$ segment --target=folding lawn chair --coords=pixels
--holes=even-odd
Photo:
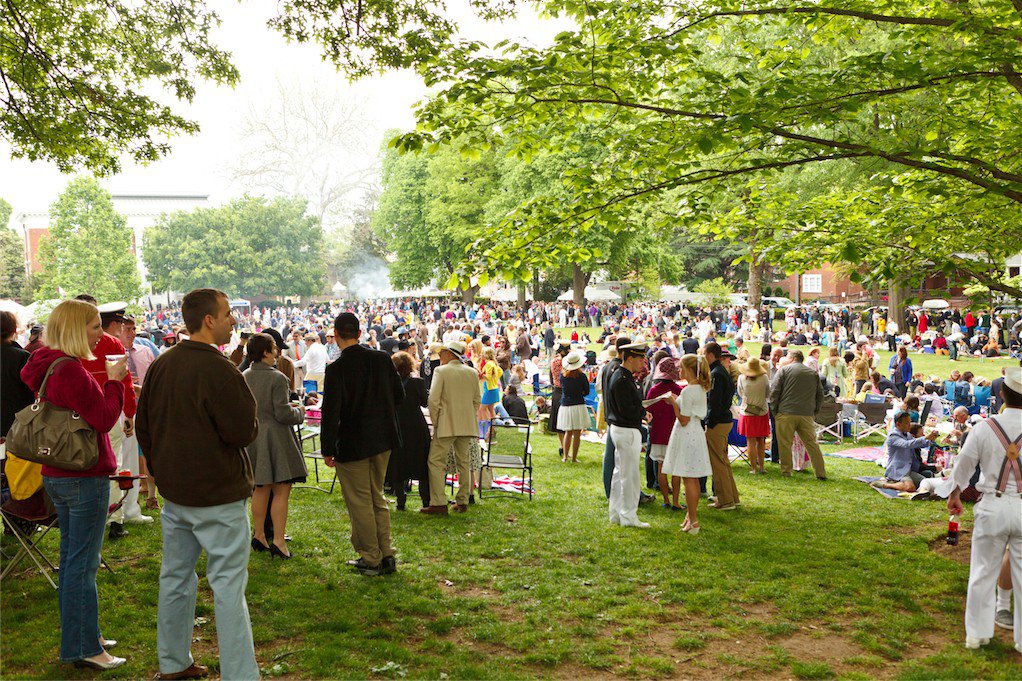
[[[976,386],[973,390],[973,396],[974,400],[972,405],[968,407],[970,415],[979,414],[984,407],[989,408],[991,393],[991,386]]]
[[[887,406],[886,403],[863,403],[858,405],[858,412],[862,419],[856,419],[853,431],[853,440],[857,442],[873,434],[885,435],[886,425]]]
[[[749,460],[747,454],[747,438],[738,433],[738,419],[733,418],[732,428],[728,435],[728,449],[729,461],[733,462],[739,460],[745,460],[748,464]]]
[[[58,569],[39,548],[39,544],[52,528],[57,526],[58,518],[43,490],[40,490],[24,501],[10,499],[0,509],[3,526],[15,539],[19,545],[17,553],[9,560],[5,558],[5,564],[0,575],[0,582],[10,574],[25,557],[29,558],[54,589],[58,587],[51,576],[51,572],[56,573]]]
[[[932,401],[926,401],[923,405],[922,410],[920,414],[919,423],[925,426],[927,420],[932,406]]]
[[[825,404],[815,416],[817,441],[822,442],[824,437],[829,436],[836,439],[837,442],[843,442],[843,424],[842,413],[843,405],[838,402]]]
[[[533,493],[533,477],[532,450],[530,442],[530,425],[501,425],[496,419],[490,422],[488,438],[482,452],[483,464],[482,469],[489,472],[492,477],[494,470],[520,470],[523,484],[520,494],[527,494],[531,502]],[[480,485],[479,494],[482,499],[483,486]],[[495,492],[507,490],[490,490]]]
[[[312,461],[314,470],[315,484],[302,484],[294,485],[294,489],[312,489],[326,493],[332,494],[338,481],[336,469],[333,469],[329,489],[322,486],[323,481],[320,475],[319,465],[324,459],[321,449],[316,448],[317,441],[321,433],[321,427],[307,425],[295,426],[295,436],[303,453],[303,457]],[[310,442],[313,448],[312,452],[305,452],[305,442]]]

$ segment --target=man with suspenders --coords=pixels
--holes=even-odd
[[[965,618],[967,648],[975,649],[988,643],[993,636],[995,615],[995,586],[1007,546],[1015,593],[1014,640],[1016,649],[1022,653],[1022,588],[1018,588],[1022,583],[1022,465],[1019,454],[1022,447],[1022,367],[1012,367],[1006,370],[1002,392],[1004,408],[1001,414],[992,416],[974,427],[956,460],[952,473],[956,486],[948,500],[948,510],[955,515],[962,513],[961,490],[966,488],[978,464],[981,472],[977,488],[984,495],[974,508],[974,525]]]

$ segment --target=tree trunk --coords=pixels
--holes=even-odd
[[[573,264],[572,277],[573,299],[574,304],[580,306],[585,305],[585,289],[588,284],[592,274],[591,272],[584,272],[580,264]]]
[[[517,286],[517,300],[518,308],[524,312],[527,305],[527,297],[526,284],[523,282],[519,282]]]
[[[762,284],[765,267],[760,258],[754,251],[749,267],[748,288],[748,303],[749,307],[757,308],[761,305],[762,291]]]
[[[894,321],[897,325],[898,330],[898,334],[904,333],[906,329],[905,321],[906,317],[905,310],[906,288],[892,282],[889,284],[888,305],[888,322]]]
[[[469,287],[461,290],[462,298],[462,302],[468,305],[472,305],[475,301],[475,297],[480,289],[479,285],[472,285]]]

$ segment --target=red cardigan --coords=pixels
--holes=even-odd
[[[71,471],[42,466],[42,475],[52,477],[104,477],[115,472],[116,459],[110,443],[109,432],[116,424],[123,408],[124,392],[121,383],[107,380],[103,386],[85,369],[80,360],[64,362],[53,372],[47,385],[47,400],[57,406],[71,409],[80,414],[85,421],[96,430],[99,453],[97,464],[93,468],[83,471]],[[38,392],[46,372],[52,362],[66,354],[60,351],[45,347],[34,353],[20,373],[23,381],[33,392]]]

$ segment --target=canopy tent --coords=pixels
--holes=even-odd
[[[30,308],[23,306],[13,300],[5,299],[0,301],[0,311],[4,311],[11,312],[17,319],[20,325],[26,324],[34,317],[33,312]]]
[[[489,299],[495,302],[517,302],[518,298],[518,293],[517,288],[503,288],[497,290],[490,294]],[[526,298],[528,299],[532,298],[527,293]]]
[[[389,299],[412,298],[428,298],[447,297],[454,294],[450,291],[443,291],[431,286],[416,289],[395,291],[391,290],[379,294],[378,298]]]
[[[923,301],[921,307],[925,309],[931,310],[946,309],[951,307],[950,303],[946,300],[942,299],[929,299]]]
[[[232,299],[228,301],[231,308],[235,308],[252,307],[249,301],[242,299]]]
[[[603,288],[591,286],[586,286],[584,293],[584,297],[586,301],[593,302],[621,302],[621,296],[613,291]],[[570,289],[557,297],[557,301],[569,301],[573,300],[574,296],[573,290]]]

